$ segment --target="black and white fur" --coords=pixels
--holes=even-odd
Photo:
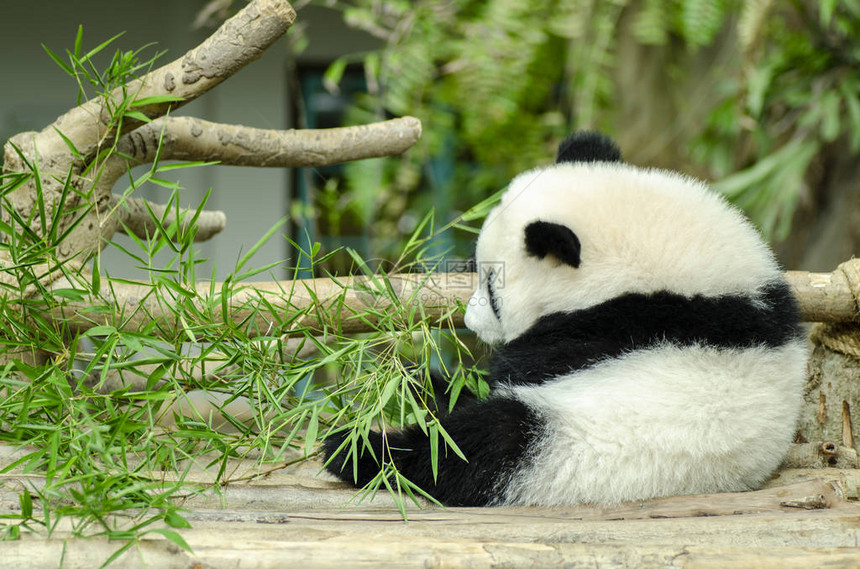
[[[793,437],[804,384],[806,349],[799,330],[798,309],[771,252],[743,216],[700,182],[672,172],[640,169],[624,163],[616,146],[601,134],[587,133],[572,136],[560,146],[557,164],[518,175],[486,220],[478,239],[476,258],[481,281],[468,306],[465,324],[487,343],[500,344],[491,364],[489,400],[460,405],[441,422],[469,461],[465,462],[450,451],[439,458],[438,480],[433,480],[428,439],[417,427],[386,433],[398,470],[443,503],[453,505],[614,503],[668,495],[749,490],[761,485],[780,463]],[[367,448],[359,459],[357,480],[344,451],[329,461],[328,470],[350,483],[365,485],[380,469]],[[374,455],[381,457],[382,436],[371,431]],[[326,441],[327,458],[341,444],[342,436]]]

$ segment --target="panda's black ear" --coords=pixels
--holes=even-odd
[[[525,226],[525,243],[528,254],[542,259],[548,255],[550,255],[575,268],[579,267],[581,261],[580,254],[581,250],[580,241],[572,230],[566,226],[555,223],[543,221],[535,221]]]
[[[572,162],[622,162],[621,151],[611,138],[600,133],[592,131],[582,131],[571,135],[562,141],[559,145],[555,163]]]

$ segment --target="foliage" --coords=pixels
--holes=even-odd
[[[59,261],[57,251],[70,231],[56,232],[61,215],[83,216],[84,211],[63,212],[63,203],[37,203],[29,220],[19,216],[8,196],[26,182],[47,176],[36,161],[24,172],[4,172],[0,178],[0,254],[4,260],[0,269],[0,444],[18,446],[12,459],[5,459],[1,470],[7,478],[33,481],[20,491],[21,513],[0,518],[3,538],[18,539],[22,530],[50,533],[71,527],[72,536],[102,535],[122,541],[109,564],[149,533],[157,532],[183,549],[189,549],[180,532],[188,526],[180,500],[205,490],[223,488],[238,478],[228,467],[230,459],[243,458],[279,468],[316,455],[315,443],[334,430],[348,430],[351,449],[363,444],[369,429],[414,424],[451,443],[432,411],[432,386],[426,380],[427,361],[449,367],[453,400],[463,387],[481,392],[481,376],[462,363],[472,356],[452,329],[451,317],[458,307],[435,319],[422,312],[412,298],[400,298],[385,274],[376,273],[354,252],[354,272],[365,276],[352,283],[317,269],[333,252],[321,253],[319,244],[298,253],[292,288],[250,294],[242,305],[232,306],[235,295],[248,290],[245,281],[272,268],[251,268],[253,253],[279,229],[273,226],[239,261],[223,285],[197,283],[194,270],[201,261],[194,247],[195,226],[183,223],[183,215],[198,217],[206,202],[186,215],[179,210],[178,186],[161,177],[168,170],[189,165],[164,165],[157,161],[143,175],[128,178],[127,197],[148,180],[171,189],[168,211],[177,214],[173,224],[154,217],[158,229],[152,236],[108,244],[125,253],[146,277],[141,295],[130,308],[115,291],[128,281],[112,277],[97,255],[90,267]],[[93,84],[99,97],[153,64],[138,62],[139,52],[117,52],[104,73],[96,71],[91,57],[110,42],[83,54],[80,33],[66,61],[54,54],[50,56],[81,85]],[[432,250],[435,237],[453,226],[437,227],[432,213],[424,217],[391,268],[395,272],[434,268],[440,258]],[[328,309],[292,300],[303,288],[301,276],[327,276],[342,294],[328,301]],[[348,336],[339,309],[348,291],[359,290],[369,302],[343,317],[372,323],[371,333]],[[371,489],[386,485],[400,501],[419,492],[388,463]],[[134,93],[127,93],[108,112],[114,125],[136,112]],[[191,394],[204,394],[212,409],[181,410]],[[486,214],[487,200],[456,221],[464,224]],[[71,172],[65,178],[64,195],[78,191]],[[37,218],[47,229],[42,237],[29,227]],[[172,253],[164,265],[152,261],[159,251]],[[236,416],[233,403],[252,410],[249,417]],[[199,478],[200,464],[215,475],[209,480]],[[109,158],[115,148],[104,148],[99,159]],[[70,306],[83,307],[75,317]]]
[[[842,140],[854,155],[860,151],[860,50],[857,43],[860,32],[860,3],[855,0],[796,1],[788,5],[751,2],[745,6],[738,23],[738,35],[747,59],[742,78],[727,86],[725,99],[711,115],[708,126],[701,135],[698,151],[700,158],[720,177],[728,175],[715,185],[747,211],[761,226],[765,232],[779,240],[787,237],[806,174],[813,159],[822,147]]]
[[[860,149],[860,88],[857,36],[860,31],[860,1],[851,0],[773,2],[757,0],[492,0],[482,1],[326,0],[323,4],[341,9],[345,21],[382,39],[384,46],[378,53],[349,55],[345,60],[362,61],[380,90],[359,105],[366,113],[418,116],[425,126],[422,144],[386,167],[379,204],[391,204],[391,198],[418,189],[441,185],[457,211],[505,185],[514,174],[548,161],[558,140],[572,130],[595,128],[617,133],[625,131],[617,112],[620,100],[662,96],[681,105],[695,93],[676,92],[687,85],[677,73],[697,71],[673,65],[681,55],[717,46],[729,46],[731,65],[716,67],[703,75],[721,95],[685,138],[691,142],[690,158],[712,178],[721,180],[717,187],[744,208],[770,237],[782,240],[787,234],[809,164],[823,146],[845,138],[855,153]],[[657,46],[666,52],[664,93],[619,90],[619,42],[631,34],[641,46]],[[420,194],[385,214],[396,217],[425,206],[428,199]],[[447,180],[433,177],[433,165],[443,160],[454,164]],[[676,129],[661,116],[648,117],[653,128]],[[384,216],[376,226],[379,231],[393,231]],[[334,83],[343,60],[332,65]],[[359,187],[363,178],[354,176],[351,188]]]

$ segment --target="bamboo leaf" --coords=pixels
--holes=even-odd
[[[166,524],[172,528],[178,529],[182,529],[191,528],[191,524],[189,523],[187,519],[182,516],[175,510],[169,510],[165,515],[164,520]]]
[[[43,49],[54,62],[65,72],[69,75],[74,77],[75,73],[71,66],[66,63],[58,56],[44,44],[42,44]]]
[[[147,531],[150,533],[157,533],[162,535],[168,540],[182,549],[190,553],[193,553],[193,551],[186,541],[182,538],[180,534],[170,529],[164,528],[158,528]]]
[[[32,518],[33,512],[32,503],[32,499],[29,491],[25,489],[24,491],[19,494],[21,511],[21,515],[25,520]]]
[[[135,107],[141,107],[151,105],[160,105],[166,103],[182,102],[185,98],[181,97],[168,95],[156,95],[133,100],[128,107],[134,108]]]

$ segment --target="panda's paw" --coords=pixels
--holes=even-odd
[[[373,453],[360,442],[357,446],[358,455],[357,476],[354,464],[354,458],[350,451],[351,446],[347,444],[342,449],[341,446],[348,437],[351,432],[345,431],[327,437],[323,443],[323,449],[327,471],[342,480],[357,487],[363,487],[379,473],[380,467],[375,457],[380,457],[382,449],[382,438],[380,434],[373,431],[368,432],[368,437]]]

